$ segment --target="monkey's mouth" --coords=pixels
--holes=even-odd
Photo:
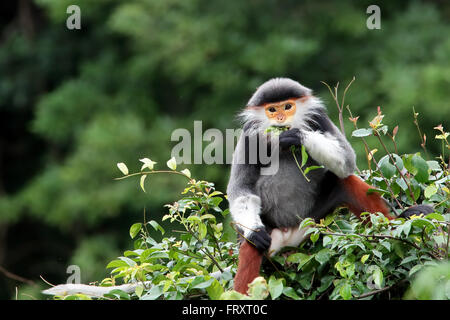
[[[289,126],[272,125],[266,129],[265,132],[267,134],[273,134],[277,136],[281,134],[284,130],[285,131],[289,130],[290,126]]]

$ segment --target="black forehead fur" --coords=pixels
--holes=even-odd
[[[248,102],[246,106],[260,106],[266,103],[272,103],[282,101],[291,98],[300,98],[307,95],[311,95],[311,90],[303,86],[297,82],[291,79],[287,78],[274,78],[262,84],[256,91]]]

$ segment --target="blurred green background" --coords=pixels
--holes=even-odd
[[[427,136],[428,161],[439,153],[441,145],[432,139],[437,132],[432,128],[441,123],[448,129],[450,116],[449,90],[450,86],[450,3],[446,1],[286,1],[120,0],[20,0],[1,2],[0,84],[0,299],[20,299],[41,298],[39,291],[46,286],[39,276],[55,284],[66,282],[66,266],[77,263],[81,269],[81,282],[86,283],[107,277],[106,263],[133,246],[127,232],[131,223],[143,221],[144,209],[147,219],[158,220],[165,211],[162,205],[175,201],[185,182],[173,176],[153,176],[147,180],[147,195],[140,190],[137,178],[118,182],[112,179],[121,175],[116,166],[117,162],[126,162],[132,172],[140,169],[139,158],[148,157],[158,162],[157,168],[164,168],[175,142],[170,141],[172,130],[183,127],[193,132],[193,120],[203,120],[203,128],[237,128],[236,114],[245,104],[257,86],[272,77],[281,76],[292,77],[311,89],[326,102],[332,120],[337,124],[337,110],[327,88],[319,81],[334,85],[339,81],[342,89],[355,76],[346,99],[363,128],[376,114],[377,105],[381,107],[391,131],[396,124],[400,125],[397,139],[400,153],[421,152],[419,135],[413,123],[413,105],[419,114],[421,128]],[[214,182],[219,190],[226,190],[229,165],[183,165],[191,170],[193,176]],[[75,3],[81,8],[81,30],[70,30],[66,27],[67,7]],[[373,3],[381,7],[381,30],[368,30],[366,8]],[[359,167],[366,168],[363,146],[356,138],[351,138],[352,124],[345,120],[347,136],[357,151]],[[378,158],[384,153],[374,140],[370,145],[379,149]]]

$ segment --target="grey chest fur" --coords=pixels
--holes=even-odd
[[[310,215],[319,186],[318,184],[324,175],[325,169],[312,170],[307,175],[311,182],[306,180],[298,168],[290,151],[284,151],[280,153],[279,162],[279,167],[276,173],[272,175],[261,175],[256,183],[256,193],[261,199],[262,204],[261,217],[265,224],[273,228],[294,227],[298,225],[302,219]],[[303,169],[310,166],[318,164],[313,160],[309,158]],[[297,153],[297,159],[301,164],[301,156]]]

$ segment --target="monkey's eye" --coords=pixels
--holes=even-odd
[[[292,108],[292,105],[288,103],[288,105],[287,103],[284,107],[285,110],[288,110]]]
[[[273,107],[271,107],[267,110],[272,113],[276,111],[277,110]]]

